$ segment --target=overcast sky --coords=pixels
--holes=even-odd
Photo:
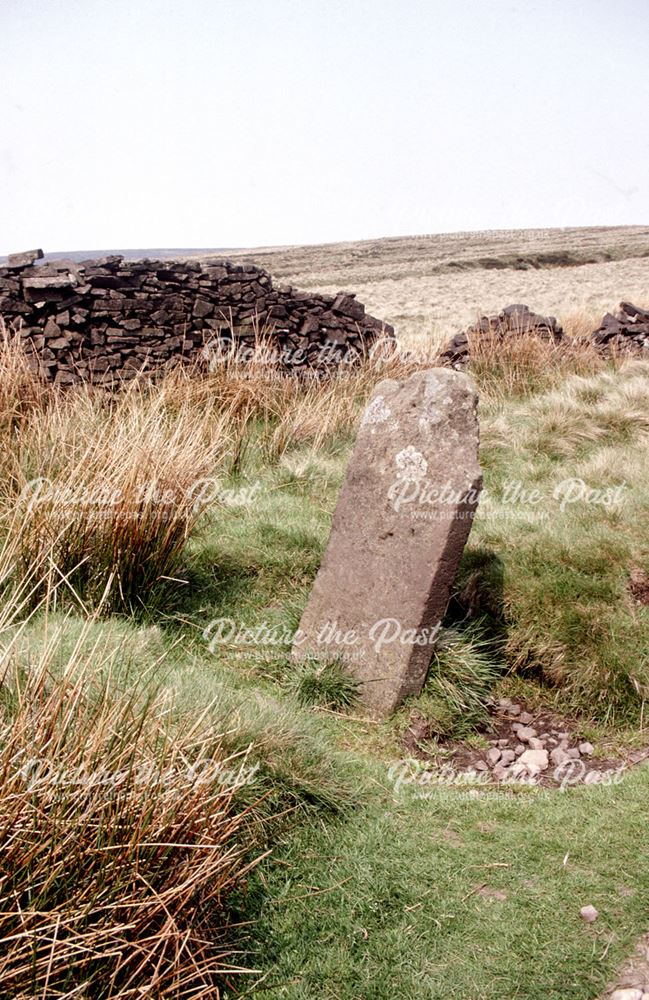
[[[0,253],[42,246],[46,251],[111,248],[225,247],[318,242],[446,231],[649,222],[649,2],[641,0],[238,0],[0,0],[0,75],[2,102],[0,133]]]

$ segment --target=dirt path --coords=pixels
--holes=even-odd
[[[599,1000],[649,1000],[649,933],[638,942],[635,951],[622,968],[615,984],[604,993]]]

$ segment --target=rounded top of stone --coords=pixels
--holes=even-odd
[[[474,380],[466,373],[450,368],[443,366],[418,370],[405,378],[399,379],[387,378],[376,385],[374,392],[387,392],[399,389],[408,384],[414,386],[419,382],[424,383],[428,386],[443,385],[445,389],[456,387],[464,392],[472,392],[477,398],[477,390]]]

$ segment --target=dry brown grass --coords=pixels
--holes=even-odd
[[[174,574],[186,541],[203,510],[197,500],[202,480],[215,474],[232,444],[231,422],[217,400],[203,399],[200,407],[174,395],[174,383],[153,390],[136,381],[114,398],[82,389],[66,393],[45,385],[24,368],[20,344],[6,339],[0,347],[0,429],[3,463],[0,491],[0,531],[15,543],[18,575],[27,575],[35,565],[47,566],[50,585],[61,582],[83,605],[103,603],[107,607],[141,608],[165,578]],[[16,372],[23,377],[13,382]]]
[[[188,370],[175,369],[153,390],[179,405],[200,409],[207,404],[216,405],[233,429],[233,455],[238,455],[242,439],[255,423],[261,426],[261,438],[266,456],[275,459],[282,455],[288,444],[312,443],[315,448],[332,437],[349,432],[355,427],[359,411],[377,383],[386,378],[400,379],[428,364],[435,364],[434,357],[426,359],[402,352],[391,342],[381,345],[363,362],[344,364],[326,376],[317,372],[292,374],[278,364],[267,342],[260,341],[248,361],[237,360],[236,352],[226,357],[208,373],[195,378]]]
[[[41,997],[219,997],[219,985],[240,970],[231,948],[226,897],[254,865],[252,816],[238,800],[242,782],[226,777],[246,773],[223,749],[219,737],[200,718],[175,727],[169,724],[167,706],[133,691],[121,695],[96,679],[103,664],[72,654],[61,677],[50,672],[47,651],[26,670],[5,651],[0,701],[0,995],[20,1000]]]
[[[569,375],[591,375],[620,363],[614,358],[606,358],[591,344],[585,341],[561,341],[557,343],[534,336],[511,336],[502,338],[495,334],[469,335],[470,363],[468,370],[475,379],[482,397],[488,400],[525,396],[544,391],[558,385]]]
[[[83,387],[63,392],[43,383],[29,371],[20,342],[5,337],[0,347],[0,429],[3,463],[0,491],[0,530],[16,544],[18,574],[25,578],[36,565],[60,599],[71,596],[83,608],[140,610],[155,601],[170,580],[182,573],[185,546],[204,511],[202,485],[237,471],[247,447],[258,447],[266,461],[277,462],[292,445],[308,445],[317,450],[355,430],[361,410],[376,384],[386,378],[399,379],[436,362],[429,353],[378,350],[364,362],[347,365],[328,377],[289,375],[269,359],[263,342],[249,361],[229,356],[205,375],[178,368],[153,384],[134,379],[113,397]],[[475,379],[484,404],[547,391],[572,374],[588,376],[617,364],[614,358],[605,360],[586,342],[553,344],[530,336],[505,338],[472,337],[470,372]]]
[[[20,338],[8,330],[0,316],[0,433],[6,439],[25,417],[34,410],[43,406],[49,396],[48,388],[43,381],[35,375],[22,348]],[[8,456],[4,452],[1,460]]]
[[[219,731],[208,720],[207,710],[182,719],[162,689],[158,694],[141,670],[125,691],[116,681],[123,663],[121,647],[101,641],[96,619],[86,619],[65,653],[58,625],[48,625],[52,594],[47,594],[40,608],[33,608],[35,581],[16,578],[16,539],[0,544],[0,975],[0,996],[14,999],[87,997],[118,998],[153,996],[218,998],[220,985],[239,972],[228,911],[228,894],[242,882],[260,855],[260,820],[255,796],[247,784],[246,754],[226,750]],[[40,609],[38,644],[26,638]]]

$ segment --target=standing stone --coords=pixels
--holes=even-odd
[[[334,516],[329,542],[293,646],[293,658],[341,659],[359,683],[360,698],[377,714],[389,714],[408,695],[419,693],[425,681],[439,627],[469,531],[482,484],[478,459],[477,395],[469,376],[445,368],[420,372],[403,381],[387,380],[377,385],[364,414]]]

